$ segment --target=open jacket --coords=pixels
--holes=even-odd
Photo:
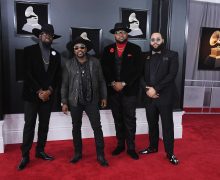
[[[78,102],[79,92],[79,80],[80,76],[76,58],[74,56],[73,59],[68,60],[64,65],[63,70],[61,93],[61,101],[63,104],[67,104],[76,107]],[[93,100],[93,102],[97,102],[101,99],[107,99],[107,93],[106,84],[104,79],[100,62],[97,58],[87,55],[87,56],[89,63],[90,72],[92,81]]]

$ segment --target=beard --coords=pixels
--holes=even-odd
[[[42,42],[43,47],[48,49],[52,47],[51,46],[52,42]]]
[[[119,40],[115,39],[116,43],[121,44],[123,44],[127,42],[127,38],[123,39],[121,39]]]
[[[157,48],[154,48],[151,44],[150,46],[150,50],[156,52],[158,52],[164,49],[164,43],[160,44]]]

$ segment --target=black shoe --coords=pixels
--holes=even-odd
[[[43,152],[36,152],[35,156],[36,158],[40,158],[44,160],[54,160],[54,157],[47,155],[46,153],[42,151]]]
[[[70,161],[70,163],[76,163],[80,160],[82,159],[82,155],[80,154],[75,154],[75,155]]]
[[[138,160],[139,158],[138,154],[134,151],[136,150],[128,150],[127,153],[132,159]]]
[[[124,151],[125,151],[125,147],[117,146],[113,152],[112,153],[113,157],[114,156],[118,155]]]
[[[23,157],[20,163],[17,168],[19,170],[23,170],[29,162],[29,160],[30,162],[29,157]]]
[[[139,150],[139,154],[147,154],[154,153],[158,152],[158,149],[150,147],[146,148],[148,149],[144,149],[140,151]]]
[[[105,156],[98,156],[97,159],[100,165],[104,167],[108,167],[109,165],[107,161],[104,157]]]
[[[179,160],[177,159],[175,155],[167,155],[168,160],[169,158],[170,163],[172,163],[174,165],[178,165],[179,164]]]

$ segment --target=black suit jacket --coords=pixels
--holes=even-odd
[[[137,95],[137,93],[139,86],[139,79],[141,75],[142,64],[141,55],[141,48],[133,43],[127,42],[127,44],[125,48],[122,56],[121,73],[120,75],[121,81],[126,83],[126,85],[123,90],[123,93],[128,96],[133,96]],[[116,81],[115,66],[116,57],[115,59],[116,48],[116,44],[115,43],[105,47],[101,61],[103,70],[103,74],[104,74],[108,89],[108,94],[110,95],[116,93],[111,86],[111,82]]]
[[[24,73],[25,71],[24,78],[23,95],[23,99],[28,101],[35,102],[41,101],[40,100],[37,93],[40,89],[44,90],[48,90],[50,86],[53,90],[55,90],[61,78],[61,60],[60,55],[57,51],[52,48],[50,50],[50,61],[49,66],[47,71],[45,71],[44,64],[39,44],[34,44],[36,45],[29,46],[24,48],[24,58],[25,66]]]
[[[161,58],[159,64],[156,69],[156,71],[155,84],[153,85],[150,83],[150,65],[152,61],[151,56],[152,58],[151,52],[148,52],[143,54],[144,66],[144,70],[143,75],[141,79],[141,85],[144,90],[146,86],[153,86],[157,92],[158,94],[159,92],[159,99],[154,99],[160,102],[160,104],[173,104],[174,100],[177,96],[177,89],[175,84],[175,80],[178,70],[179,63],[178,60],[178,53],[173,51],[167,50],[163,50],[161,54]],[[147,103],[150,103],[153,99],[149,97],[148,97],[145,92],[145,99]]]

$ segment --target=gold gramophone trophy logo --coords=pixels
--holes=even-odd
[[[212,35],[210,39],[210,45],[212,46],[216,46],[212,48],[211,49],[211,54],[209,56],[216,59],[220,59],[220,31],[215,31]]]

